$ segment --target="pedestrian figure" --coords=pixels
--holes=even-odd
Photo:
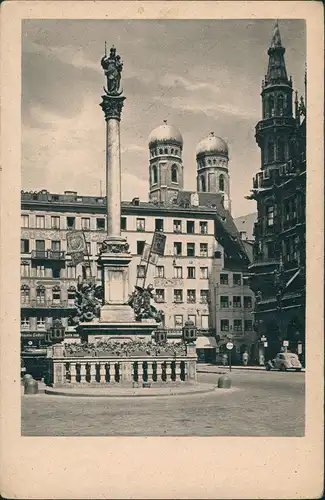
[[[222,357],[222,362],[223,366],[226,366],[226,364],[227,366],[228,356],[225,352]]]
[[[249,358],[247,351],[245,351],[242,356],[242,361],[244,366],[247,366],[248,362],[248,356]]]

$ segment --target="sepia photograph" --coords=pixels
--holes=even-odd
[[[110,435],[251,436],[304,436],[305,306],[306,91],[307,83],[305,21],[301,20],[269,20],[167,20],[123,21],[27,20],[22,23],[22,176],[21,211],[21,364],[24,396],[37,393],[38,398],[22,397],[22,434],[28,436]]]
[[[6,498],[317,498],[321,489],[323,428],[323,221],[323,36],[320,10],[308,2],[57,2],[7,2],[2,12],[3,39],[1,109],[2,126],[1,137],[1,325],[2,437],[7,451],[1,462],[5,480],[1,494]]]

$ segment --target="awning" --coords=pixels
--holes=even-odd
[[[296,271],[296,272],[288,281],[285,286],[286,289],[296,278],[299,274],[301,270],[302,269],[298,269],[298,271]]]
[[[201,336],[197,338],[196,343],[196,348],[198,349],[202,349],[213,348],[217,347],[216,339],[213,337],[209,337]]]

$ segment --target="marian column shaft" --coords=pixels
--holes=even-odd
[[[107,206],[107,237],[117,237],[121,236],[121,163],[120,140],[120,123],[118,119],[112,118],[106,119],[106,184]]]

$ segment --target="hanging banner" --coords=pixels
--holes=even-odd
[[[164,255],[165,246],[166,242],[166,236],[163,234],[159,232],[155,232],[153,238],[151,248],[151,252],[152,254],[156,254],[160,256]]]
[[[87,253],[87,249],[85,237],[84,233],[79,231],[69,231],[67,234],[67,253],[71,255],[71,261],[74,266],[84,261],[84,257]]]
[[[142,261],[145,262],[155,265],[157,264],[159,255],[155,253],[152,253],[152,250],[150,245],[146,243],[145,243],[142,255]]]

